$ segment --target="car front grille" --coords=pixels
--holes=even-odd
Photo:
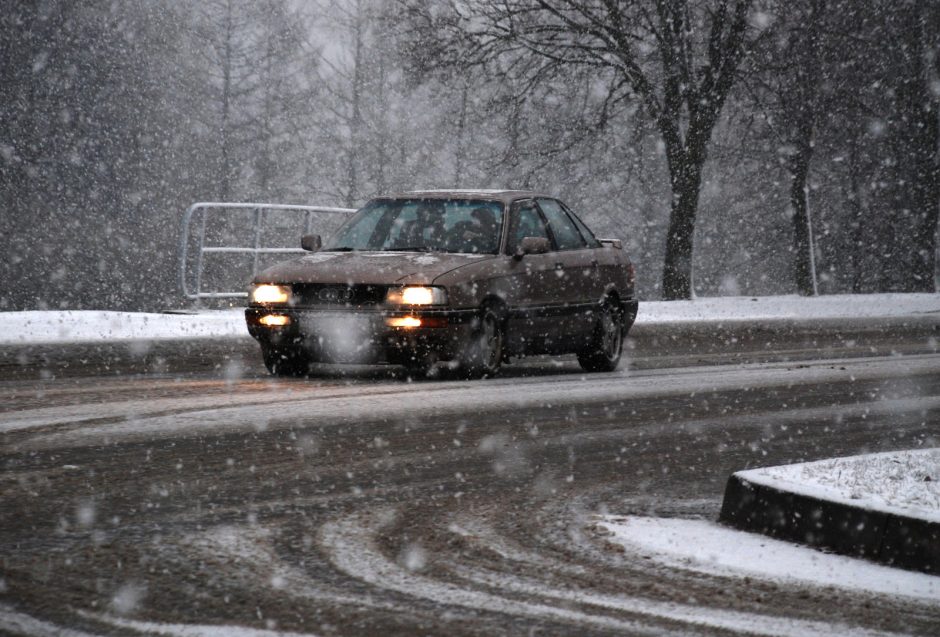
[[[364,307],[381,305],[385,300],[389,286],[381,285],[362,284],[352,285],[322,284],[294,284],[293,291],[296,300],[296,305],[300,307]]]

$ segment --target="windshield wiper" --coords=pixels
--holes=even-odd
[[[343,247],[329,248],[324,249],[321,251],[328,252],[340,252],[357,251],[357,249],[352,247],[344,246]]]
[[[410,246],[408,247],[402,247],[388,248],[384,251],[400,251],[423,252],[432,252],[441,251],[438,249],[427,246]]]

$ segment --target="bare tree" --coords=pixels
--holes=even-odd
[[[483,23],[476,30],[477,40],[483,44],[483,56],[538,56],[544,63],[532,69],[532,81],[549,76],[556,67],[575,65],[609,78],[609,93],[603,113],[620,103],[638,100],[662,137],[672,188],[672,201],[666,244],[662,289],[664,299],[690,298],[692,294],[692,259],[694,231],[702,175],[711,135],[737,74],[739,64],[749,48],[748,31],[751,0],[636,0],[627,2],[615,0],[478,0],[469,2],[468,24]]]

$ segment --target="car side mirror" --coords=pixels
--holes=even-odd
[[[518,248],[513,256],[517,259],[520,259],[527,254],[543,254],[549,252],[551,248],[549,240],[544,237],[524,237],[520,242]]]
[[[322,240],[320,234],[310,234],[301,236],[301,247],[305,250],[315,252],[321,249],[322,245]]]

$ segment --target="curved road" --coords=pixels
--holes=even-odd
[[[160,634],[477,635],[764,634],[768,635],[937,634],[939,602],[693,572],[613,548],[592,523],[595,513],[716,519],[727,475],[738,469],[873,451],[940,445],[940,356],[929,332],[881,335],[877,348],[858,336],[823,345],[802,336],[713,347],[669,344],[670,338],[639,335],[622,372],[584,376],[573,361],[535,361],[508,367],[501,378],[474,382],[444,379],[414,383],[388,370],[365,368],[303,380],[270,379],[252,353],[220,365],[129,375],[101,374],[86,360],[69,374],[38,380],[6,374],[0,392],[0,633],[42,635]]]

